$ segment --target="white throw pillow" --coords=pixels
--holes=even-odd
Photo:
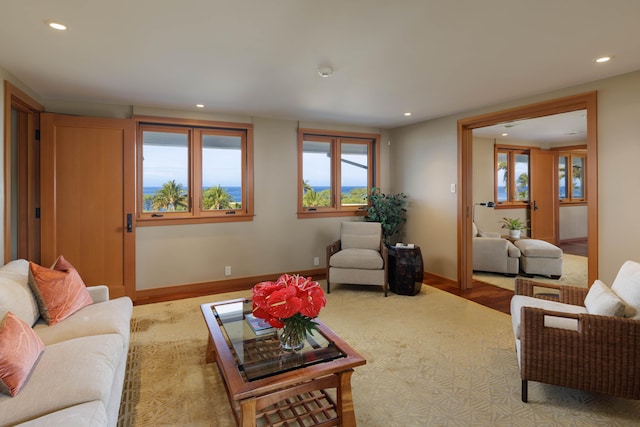
[[[596,315],[622,317],[625,312],[625,305],[615,293],[600,280],[596,280],[591,287],[585,299],[584,303],[588,313]]]
[[[624,316],[628,318],[640,319],[640,263],[632,261],[626,261],[620,269],[610,289],[625,303],[626,307]]]

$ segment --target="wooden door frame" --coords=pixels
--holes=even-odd
[[[471,234],[472,220],[471,215],[473,203],[472,194],[472,155],[473,129],[489,126],[510,121],[535,118],[584,109],[587,115],[587,178],[586,189],[588,197],[588,284],[592,283],[598,276],[598,223],[597,130],[597,91],[586,93],[504,110],[459,120],[457,125],[458,129],[458,180],[459,184],[458,203],[458,280],[460,289],[472,289],[472,259]]]
[[[27,134],[26,138],[19,138],[19,141],[24,141],[31,142],[35,147],[35,131],[39,129],[39,113],[44,111],[44,107],[28,95],[10,83],[5,79],[4,87],[4,196],[4,263],[10,262],[11,253],[11,213],[12,209],[11,200],[12,177],[11,162],[12,154],[11,147],[12,126],[11,113],[12,109],[16,109],[29,115],[27,126]],[[30,201],[37,197],[37,188],[33,188],[31,184],[27,188],[27,199]],[[39,186],[37,170],[30,170],[30,180],[35,186]],[[18,220],[28,222],[25,226],[30,229],[36,226],[30,221],[31,215],[26,218],[22,218]],[[33,155],[38,155],[27,148],[31,160]]]

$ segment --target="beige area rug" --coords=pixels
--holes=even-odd
[[[575,286],[588,287],[588,258],[581,256],[569,254],[563,254],[563,274],[559,280],[552,279],[542,276],[536,275],[529,279],[545,283],[574,285]],[[497,286],[505,289],[514,290],[515,277],[509,277],[499,274],[495,274],[483,272],[473,272],[473,279]]]
[[[414,426],[633,426],[640,420],[640,402],[614,398],[538,383],[529,383],[529,403],[520,402],[520,378],[517,365],[510,316],[425,285],[419,294],[414,297],[391,294],[385,299],[378,288],[337,285],[328,296],[328,303],[319,317],[367,359],[367,364],[356,369],[352,378],[353,395],[358,425],[367,427]],[[215,365],[204,363],[207,331],[198,305],[204,302],[248,296],[247,291],[134,307],[131,345],[119,426],[235,426],[221,378]]]

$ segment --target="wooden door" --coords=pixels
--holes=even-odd
[[[41,260],[43,265],[47,266],[53,263],[58,255],[62,255],[76,267],[87,286],[102,284],[108,284],[111,298],[124,295],[135,296],[135,228],[133,222],[135,218],[135,146],[133,122],[129,120],[67,116],[52,114],[43,114],[41,124]]]
[[[558,209],[556,189],[557,174],[555,153],[547,150],[543,150],[531,149],[530,188],[530,210],[531,226],[530,235],[533,238],[543,240],[553,244],[557,243],[558,215]]]

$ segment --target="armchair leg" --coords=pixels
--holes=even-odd
[[[525,404],[526,403],[528,402],[528,384],[527,380],[522,380],[522,387],[521,391],[522,395],[522,400]]]
[[[327,282],[327,293],[330,293],[330,283],[328,279]]]

